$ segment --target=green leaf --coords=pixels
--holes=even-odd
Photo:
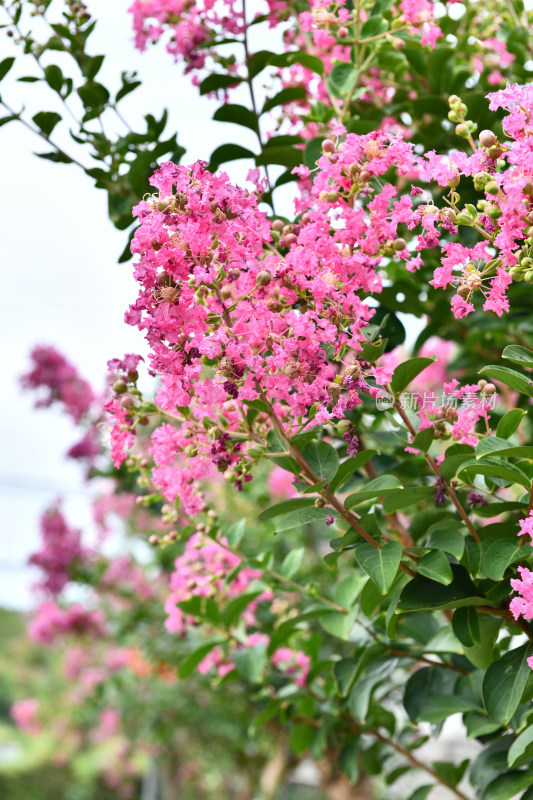
[[[336,474],[339,466],[339,458],[336,450],[330,445],[323,441],[311,441],[303,447],[302,456],[318,479],[332,480]]]
[[[0,81],[6,76],[11,69],[15,61],[15,57],[9,57],[0,61]]]
[[[299,63],[311,70],[321,75],[324,73],[324,62],[317,56],[315,56],[303,51],[292,52],[284,53],[277,55],[270,59],[270,64],[277,67],[291,66],[295,63]]]
[[[505,359],[524,366],[533,368],[533,352],[521,346],[515,345],[509,345],[504,348],[502,355]]]
[[[255,159],[257,165],[262,166],[272,164],[277,164],[291,169],[301,164],[304,158],[304,152],[291,146],[265,146],[262,152]]]
[[[533,654],[533,647],[529,644],[525,644],[506,653],[500,658],[489,666],[485,674],[482,687],[483,700],[488,714],[493,720],[502,724],[508,724],[519,704],[530,674],[530,669],[527,663],[527,658]]]
[[[528,459],[533,459],[533,446],[521,445],[516,446],[509,443],[506,439],[495,436],[491,436],[480,441],[476,450],[476,458],[485,457],[496,454],[503,457],[514,457]]]
[[[258,519],[263,522],[281,515],[288,513],[297,509],[310,507],[314,506],[315,501],[314,498],[295,498],[275,504],[264,510],[259,514]]]
[[[241,519],[232,524],[225,532],[225,536],[228,544],[231,548],[237,548],[244,535],[247,527],[247,522],[246,518],[241,518]]]
[[[180,679],[185,679],[190,675],[209,652],[216,646],[225,642],[225,637],[217,636],[209,639],[203,643],[185,658],[179,665],[178,670]]]
[[[306,90],[302,87],[290,87],[283,89],[273,97],[266,100],[260,113],[263,114],[279,105],[305,99],[306,97]]]
[[[463,645],[470,647],[479,642],[481,636],[480,632],[479,615],[475,608],[471,607],[458,608],[454,612],[452,622],[452,627],[456,636]]]
[[[267,663],[267,647],[266,643],[261,643],[250,647],[234,650],[232,654],[232,659],[239,674],[252,683],[260,683]]]
[[[384,500],[383,507],[386,513],[389,514],[416,504],[433,496],[436,490],[431,487],[409,487],[389,494]]]
[[[504,439],[508,439],[517,429],[523,417],[526,413],[523,409],[512,409],[504,415],[498,424],[496,432],[497,437]]]
[[[361,39],[364,39],[376,36],[383,33],[388,30],[389,26],[387,21],[383,16],[379,15],[380,16],[372,16],[361,26]]]
[[[285,515],[276,525],[276,532],[280,533],[292,530],[298,529],[305,525],[320,522],[325,522],[328,517],[338,515],[335,510],[327,508],[316,508],[313,503],[313,507],[298,509]]]
[[[60,92],[62,88],[64,79],[62,71],[59,66],[52,64],[45,67],[44,71],[45,79],[49,86],[56,92]]]
[[[100,83],[89,80],[78,88],[77,92],[85,107],[92,109],[100,109],[108,103],[110,95],[107,89]]]
[[[56,112],[46,112],[39,112],[32,117],[33,121],[37,126],[46,136],[50,136],[55,127],[63,118]]]
[[[402,546],[397,542],[391,541],[379,548],[367,543],[361,544],[356,550],[356,560],[358,564],[369,576],[378,588],[382,595],[386,594],[395,578],[401,560],[402,552]]]
[[[235,86],[241,83],[243,79],[236,76],[224,74],[212,74],[205,78],[200,85],[200,95],[204,95],[222,89],[226,89],[230,87]]]
[[[394,371],[391,382],[391,387],[394,394],[398,394],[404,390],[418,374],[435,361],[435,358],[417,357],[401,363]]]
[[[424,452],[428,451],[432,443],[434,438],[435,430],[433,426],[431,426],[417,433],[413,441],[410,445],[410,447],[415,448]]]
[[[476,712],[465,715],[464,722],[467,732],[467,738],[476,738],[487,735],[494,732],[500,728],[500,724],[492,721],[485,715]]]
[[[335,64],[328,77],[328,83],[341,95],[346,95],[356,86],[359,76],[359,70],[353,67],[352,62],[343,62]]]
[[[433,550],[421,557],[418,566],[418,573],[441,584],[448,585],[452,582],[453,576],[450,564],[448,560],[444,554],[438,550]]]
[[[530,726],[523,731],[515,740],[511,746],[508,753],[508,766],[511,767],[524,756],[529,757],[533,756],[533,726]]]
[[[218,109],[213,116],[214,120],[219,121],[230,122],[250,129],[256,132],[258,129],[257,119],[254,112],[244,106],[236,104],[225,104]]]
[[[312,139],[307,143],[304,154],[304,162],[307,167],[312,170],[316,168],[316,163],[323,154],[322,148],[322,144],[324,140],[324,136],[319,136]]]
[[[422,699],[420,710],[417,719],[421,721],[425,721],[435,723],[443,721],[452,715],[458,713],[464,713],[474,711],[479,711],[479,707],[473,702],[460,696],[446,695],[433,695]]]
[[[531,486],[531,480],[517,465],[495,458],[484,457],[478,461],[471,460],[463,463],[457,473],[460,478],[465,473],[468,480],[473,481],[473,475],[479,475],[500,478],[509,482],[518,484],[529,490]]]
[[[482,568],[487,577],[495,581],[500,581],[503,577],[506,570],[509,565],[524,558],[524,549],[520,546],[518,538],[514,540],[499,538],[492,541],[486,540],[481,544],[482,552]]]
[[[293,550],[287,554],[282,563],[280,570],[281,574],[286,578],[290,579],[297,573],[302,563],[305,552],[305,548],[301,547]]]
[[[225,144],[216,148],[211,155],[210,162],[208,167],[211,172],[215,172],[221,164],[244,158],[255,158],[255,154],[251,151],[237,144]]]
[[[226,628],[230,628],[237,623],[243,612],[247,607],[251,603],[263,592],[257,591],[239,595],[231,600],[221,612],[221,620],[226,627]]]
[[[352,658],[344,658],[334,664],[333,672],[338,684],[340,695],[345,696],[350,692],[359,670],[360,663],[358,659]]]
[[[490,365],[481,369],[479,373],[487,376],[492,379],[497,380],[529,397],[533,397],[533,381],[526,376],[506,367],[494,365]]]
[[[291,748],[295,754],[299,755],[308,749],[314,736],[315,728],[307,723],[302,722],[294,725],[290,733],[289,740]]]
[[[337,491],[353,474],[355,472],[367,463],[376,455],[378,455],[378,451],[374,450],[365,450],[341,463],[335,476],[331,482],[330,487],[330,491],[333,492]]]
[[[401,483],[394,475],[382,475],[372,480],[364,483],[364,490],[359,491],[349,496],[345,501],[345,508],[349,510],[360,503],[369,499],[403,488]]]
[[[428,785],[424,785],[417,788],[414,792],[407,800],[426,800],[427,797],[430,791],[434,788],[434,784],[430,784]]]
[[[462,557],[465,545],[464,539],[459,530],[436,529],[431,532],[426,543],[426,547],[439,549],[452,555],[458,560]]]
[[[56,151],[54,151],[47,153],[34,153],[37,157],[57,163],[63,163],[68,164],[73,163],[71,158],[65,153]]]
[[[260,50],[250,56],[247,63],[248,69],[248,74],[250,79],[254,78],[257,75],[270,63],[274,54],[272,51],[264,50]]]
[[[533,784],[533,772],[529,770],[525,771],[521,771],[515,770],[499,776],[488,785],[481,796],[481,800],[508,800],[525,788]]]
[[[488,601],[472,582],[466,569],[460,565],[452,564],[453,582],[447,586],[431,580],[423,576],[419,576],[408,583],[402,593],[398,607],[398,612],[407,612],[429,610],[443,610],[472,605],[487,605]]]
[[[338,761],[338,765],[341,771],[348,777],[349,781],[353,784],[357,782],[359,778],[360,772],[358,761],[358,742],[355,738],[354,740],[347,742],[342,748],[339,754]]]

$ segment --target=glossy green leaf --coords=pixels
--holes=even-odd
[[[320,522],[325,522],[329,516],[337,516],[337,512],[332,509],[326,508],[316,508],[313,503],[312,507],[298,509],[283,516],[276,524],[276,532],[280,533],[292,530],[296,530],[305,525]]]
[[[400,597],[400,601],[398,605],[398,611],[446,610],[471,605],[487,605],[488,601],[472,582],[466,569],[460,565],[452,564],[453,582],[447,586],[422,576],[418,576],[407,584]]]
[[[533,773],[531,770],[521,771],[515,770],[499,776],[488,785],[481,796],[481,800],[508,800],[524,789],[533,784]]]
[[[374,450],[365,450],[341,463],[335,475],[330,484],[330,491],[333,492],[342,487],[345,482],[358,470],[372,459],[376,455],[378,455],[378,451]]]
[[[294,498],[292,499],[283,501],[272,506],[264,510],[258,515],[258,519],[263,522],[288,513],[295,510],[303,508],[313,507],[315,502],[314,498]]]
[[[334,65],[328,77],[328,82],[341,96],[347,94],[356,86],[359,76],[359,70],[355,68],[350,62],[342,62]]]
[[[453,579],[453,575],[449,561],[444,554],[438,550],[433,550],[423,556],[418,563],[418,573],[441,584],[447,585],[451,583]]]
[[[533,757],[533,725],[524,730],[514,741],[509,750],[508,755],[508,766],[511,767],[518,761],[519,761],[524,757]]]
[[[384,498],[383,507],[386,513],[390,514],[402,509],[410,507],[423,501],[428,500],[434,496],[435,489],[431,487],[406,487],[408,488],[393,492]]]
[[[527,349],[527,348],[517,345],[509,345],[504,348],[502,355],[505,359],[524,366],[533,368],[533,351]]]
[[[457,713],[464,713],[479,710],[479,707],[473,702],[459,696],[441,695],[434,695],[423,698],[417,720],[435,723],[440,722]]]
[[[529,490],[531,486],[531,480],[518,466],[500,459],[485,457],[478,461],[470,460],[462,464],[458,472],[458,477],[466,476],[471,482],[475,475],[482,475],[488,477],[500,478],[511,483],[517,483],[525,488]]]
[[[236,104],[226,104],[217,109],[213,116],[213,120],[220,121],[229,122],[257,131],[258,127],[257,119],[253,111],[244,106]]]
[[[305,445],[302,451],[302,456],[318,479],[332,480],[335,476],[339,467],[339,458],[336,450],[330,445],[323,441],[312,441]]]
[[[260,683],[267,663],[267,647],[266,643],[261,643],[251,647],[235,649],[232,654],[232,659],[239,674],[252,683]]]
[[[529,644],[525,644],[506,653],[496,661],[489,666],[484,677],[482,689],[483,699],[487,712],[493,720],[502,724],[507,724],[513,715],[519,704],[530,673],[530,669],[527,663],[527,658],[533,654],[533,647]]]
[[[508,439],[517,429],[523,417],[527,413],[522,409],[510,409],[502,418],[498,424],[496,432],[497,437],[504,439]]]
[[[391,541],[379,548],[367,543],[360,545],[356,550],[356,560],[358,564],[369,576],[376,585],[381,593],[385,595],[390,587],[396,576],[401,559],[402,553],[402,546],[397,542]]]
[[[465,545],[463,534],[458,530],[452,529],[436,529],[431,532],[425,545],[429,548],[439,549],[452,555],[458,560],[462,557]]]
[[[524,558],[525,553],[517,536],[516,540],[504,539],[487,540],[482,543],[482,568],[487,577],[494,581],[498,581],[502,579],[508,566]]]
[[[455,609],[452,620],[452,627],[456,636],[463,645],[470,647],[479,642],[481,636],[480,632],[479,615],[475,608],[471,606]]]
[[[394,491],[403,488],[401,483],[394,475],[383,475],[362,484],[365,488],[347,497],[344,504],[346,509],[350,509],[362,502]]]
[[[420,450],[423,452],[427,452],[432,444],[434,438],[435,430],[433,426],[431,426],[417,433],[412,443],[410,443],[410,447]]]
[[[529,378],[509,368],[496,365],[490,365],[481,369],[479,373],[495,380],[499,381],[529,397],[533,397],[533,381]]]
[[[401,363],[394,371],[391,382],[392,391],[397,394],[403,391],[411,382],[419,374],[427,367],[436,360],[433,358],[417,357]]]

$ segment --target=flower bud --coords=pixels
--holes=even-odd
[[[456,126],[455,131],[456,135],[457,135],[463,138],[468,138],[469,132],[468,127],[465,123],[461,123],[457,125]]]
[[[266,286],[270,284],[271,280],[271,273],[267,270],[261,270],[256,277],[256,284],[260,286]]]
[[[127,390],[127,386],[125,382],[123,380],[119,379],[114,382],[112,386],[114,392],[118,394],[124,394]]]
[[[325,506],[325,502],[323,498],[319,497],[315,500],[315,507],[320,508],[324,507]]]
[[[392,46],[393,50],[398,51],[402,51],[405,47],[405,40],[399,37],[394,37],[392,41]]]
[[[494,181],[490,181],[485,187],[485,191],[490,194],[495,195],[499,194],[498,193],[498,184]]]
[[[157,546],[160,542],[159,537],[155,534],[151,534],[148,540],[149,544],[153,546]]]
[[[473,220],[471,216],[468,212],[462,211],[457,214],[457,225],[471,226],[473,224]]]
[[[290,233],[285,236],[285,244],[288,248],[289,247],[297,243],[297,237],[294,233]]]
[[[498,205],[494,204],[489,204],[485,210],[485,212],[490,218],[495,220],[501,217],[503,213]]]
[[[402,238],[398,238],[393,241],[392,246],[395,251],[401,251],[405,249],[406,247],[406,243],[405,239]]]
[[[280,232],[282,231],[284,227],[284,223],[282,220],[278,219],[272,223],[272,230],[277,231],[275,232]]]
[[[498,140],[495,134],[490,130],[486,129],[480,132],[479,139],[480,145],[485,148],[489,148],[497,144]]]
[[[509,270],[509,274],[513,281],[515,281],[519,282],[523,280],[524,276],[524,272],[520,267],[516,266],[514,266]]]
[[[488,154],[491,159],[497,159],[501,156],[503,152],[502,148],[498,145],[494,145],[488,149]]]
[[[334,142],[330,139],[325,139],[322,143],[322,149],[324,153],[331,153],[335,152],[335,146]]]
[[[349,30],[345,27],[343,26],[338,29],[338,36],[343,39],[347,37],[349,34]]]

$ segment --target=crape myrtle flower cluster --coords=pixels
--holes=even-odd
[[[140,287],[139,297],[126,314],[126,321],[144,331],[150,348],[150,371],[161,378],[153,407],[168,418],[152,432],[153,480],[171,502],[179,496],[187,513],[197,513],[203,503],[190,485],[204,478],[213,468],[230,475],[239,487],[247,478],[245,466],[246,448],[255,438],[242,430],[245,404],[266,400],[287,430],[300,426],[312,408],[315,423],[341,417],[361,402],[360,391],[368,389],[357,354],[361,348],[362,332],[374,312],[360,295],[381,291],[380,265],[389,257],[411,258],[398,228],[418,223],[410,195],[399,195],[396,182],[415,168],[412,147],[400,138],[379,132],[365,136],[349,134],[338,124],[332,134],[340,141],[326,140],[315,178],[297,202],[298,218],[294,224],[270,223],[258,207],[258,194],[264,186],[256,170],[250,176],[258,188],[252,192],[231,185],[225,173],[211,174],[202,161],[188,167],[164,163],[151,180],[160,193],[144,200],[134,210],[141,223],[134,237],[132,251],[139,256],[134,273]],[[107,408],[114,418],[112,456],[118,467],[133,444],[136,423],[145,424],[147,407],[139,401],[135,371],[126,366],[114,386],[116,395]],[[116,377],[120,361],[109,365]],[[393,183],[383,177],[394,171]]]
[[[455,287],[456,293],[451,302],[454,315],[460,319],[476,309],[475,301],[482,296],[483,310],[495,312],[499,317],[510,309],[506,291],[513,281],[533,281],[533,127],[531,123],[533,108],[533,87],[515,85],[488,95],[490,109],[494,111],[501,108],[508,112],[503,120],[504,140],[500,141],[491,130],[483,130],[479,136],[479,146],[475,146],[471,134],[476,128],[467,121],[458,122],[456,129],[459,134],[470,138],[473,148],[471,156],[457,150],[444,157],[427,152],[422,162],[425,179],[451,189],[447,207],[427,206],[422,221],[426,233],[418,239],[417,250],[440,247],[443,255],[430,284],[436,288]],[[460,182],[463,177],[471,177],[477,190],[484,194],[475,207],[471,204],[460,208]],[[442,234],[457,234],[459,226],[473,227],[482,239],[470,248],[455,241],[441,241]],[[452,97],[450,117],[453,121],[465,118],[466,108],[459,98]]]

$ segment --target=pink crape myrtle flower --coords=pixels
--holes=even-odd
[[[292,677],[297,685],[301,687],[305,685],[309,671],[311,661],[310,657],[301,651],[294,651],[286,647],[276,649],[272,657],[272,662],[273,666],[282,672]]]
[[[195,624],[194,617],[182,611],[177,604],[196,596],[214,598],[219,602],[226,602],[247,592],[254,581],[262,576],[260,571],[244,567],[236,571],[242,559],[225,548],[226,539],[222,539],[220,544],[199,534],[195,534],[187,540],[184,553],[175,560],[175,571],[171,574],[170,584],[171,592],[164,607],[168,615],[165,625],[168,630],[183,636],[189,627]],[[252,625],[255,619],[255,612],[259,603],[273,598],[272,592],[267,590],[251,601],[242,612],[242,617],[247,625]],[[230,582],[226,581],[230,573],[234,573]]]
[[[41,731],[41,726],[38,719],[39,709],[39,700],[32,698],[27,698],[16,702],[11,707],[10,714],[16,725],[24,732],[32,734],[39,734]]]

